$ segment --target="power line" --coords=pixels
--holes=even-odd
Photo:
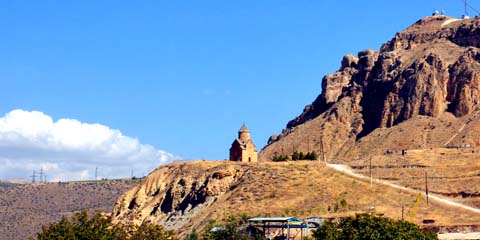
[[[480,14],[480,11],[478,10],[470,4],[466,1],[468,0],[458,0],[461,1],[464,5],[464,15],[467,16],[468,16],[468,11],[466,10],[470,9],[473,10],[476,14]]]

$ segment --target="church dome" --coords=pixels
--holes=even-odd
[[[240,134],[242,132],[250,132],[250,131],[245,124],[245,122],[239,130]]]

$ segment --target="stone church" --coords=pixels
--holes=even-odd
[[[230,161],[249,162],[258,162],[258,153],[255,146],[253,142],[250,138],[250,131],[244,123],[238,132],[238,138],[234,140],[231,146],[230,151]]]

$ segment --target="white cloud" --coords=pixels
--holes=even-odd
[[[130,177],[132,169],[137,177],[148,173],[161,164],[174,160],[175,156],[170,153],[157,149],[150,145],[141,144],[137,139],[125,136],[118,130],[99,124],[83,123],[74,119],[61,119],[54,121],[50,116],[38,111],[26,111],[17,109],[8,113],[0,119],[0,178],[28,178],[34,171],[39,172],[41,168],[47,175],[47,180],[52,181],[83,180],[94,179],[95,170],[98,166],[98,178],[111,178]]]

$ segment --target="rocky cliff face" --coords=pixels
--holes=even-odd
[[[379,51],[366,50],[359,52],[357,56],[348,55],[343,58],[340,69],[336,72],[325,76],[322,81],[322,92],[312,104],[308,105],[300,115],[288,123],[286,128],[282,133],[271,138],[261,154],[262,159],[266,160],[279,153],[288,153],[294,148],[322,151],[322,146],[329,156],[337,156],[347,148],[351,148],[361,139],[379,128],[390,128],[408,120],[423,116],[436,118],[444,114],[453,114],[457,119],[470,115],[476,111],[480,96],[480,49],[480,18],[464,20],[450,18],[446,16],[432,16],[420,20],[405,30],[396,34],[394,38],[383,45]]]
[[[158,223],[170,229],[177,229],[185,224],[193,216],[198,216],[202,211],[210,206],[221,196],[235,186],[244,173],[245,168],[240,165],[216,166],[219,164],[206,164],[198,164],[193,167],[187,164],[172,164],[158,169],[147,177],[142,183],[129,191],[119,198],[113,212],[114,218],[118,220],[126,220],[138,224],[142,222],[147,221]]]

